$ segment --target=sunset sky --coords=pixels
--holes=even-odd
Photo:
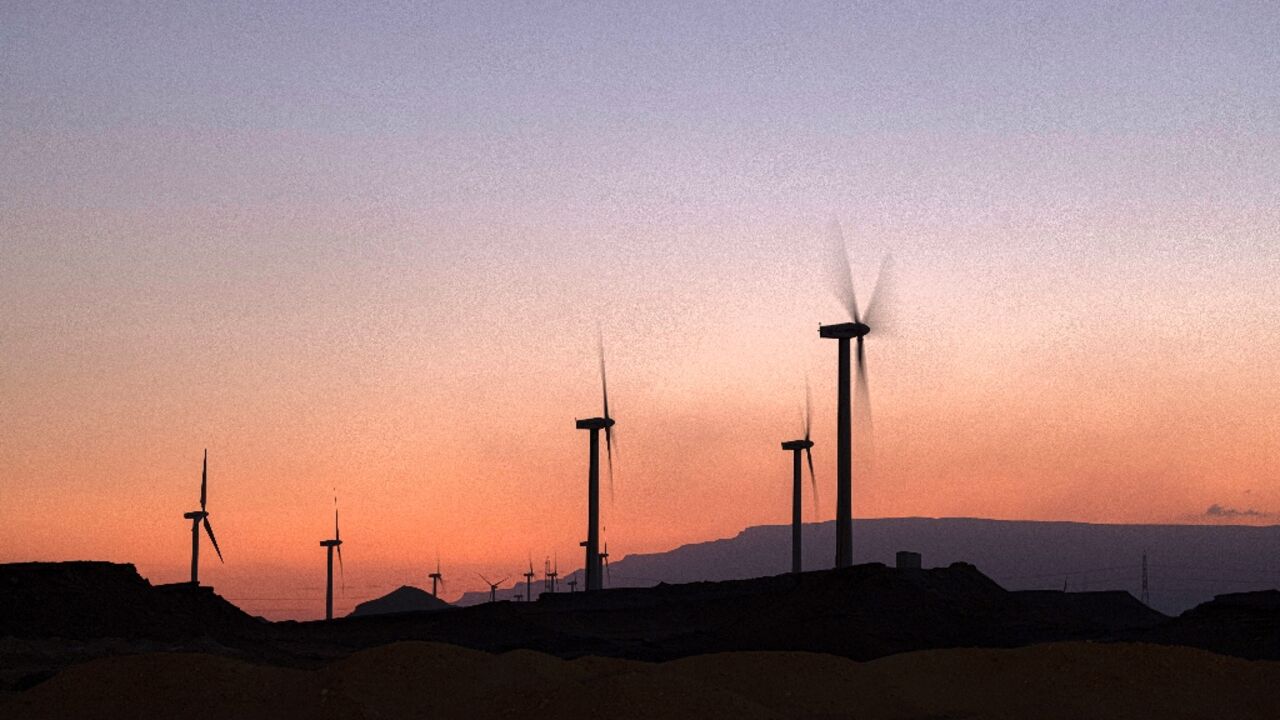
[[[210,450],[209,509],[227,564],[203,550],[202,579],[252,612],[303,619],[323,613],[324,550],[336,492],[342,512],[347,591],[336,611],[405,583],[422,586],[438,552],[453,595],[482,586],[475,573],[512,574],[555,553],[563,573],[580,566],[585,533],[587,436],[573,421],[601,412],[595,334],[604,334],[619,441],[614,497],[602,519],[614,559],[790,520],[790,463],[778,443],[798,436],[807,375],[813,387],[820,519],[833,518],[836,343],[818,338],[817,324],[847,320],[825,280],[827,224],[842,223],[864,303],[885,253],[897,258],[892,327],[868,340],[876,441],[875,470],[854,476],[854,518],[921,515],[1124,522],[1280,522],[1280,33],[1276,3],[615,3],[153,4],[6,2],[0,9],[0,561],[82,559],[132,562],[154,583],[185,580],[203,448]]]

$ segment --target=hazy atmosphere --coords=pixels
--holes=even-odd
[[[710,4],[331,3],[107,5],[5,2],[0,17],[0,561],[86,559],[132,562],[154,583],[186,580],[203,451],[209,449],[208,508],[226,564],[204,549],[201,580],[248,611],[270,617],[316,618],[336,493],[348,566],[339,612],[406,582],[422,586],[439,555],[452,596],[484,586],[475,573],[513,574],[555,555],[563,573],[583,565],[587,437],[573,421],[601,413],[596,333],[603,335],[617,435],[613,497],[604,492],[602,531],[616,559],[790,521],[791,458],[778,443],[800,436],[806,377],[812,388],[819,520],[834,517],[836,347],[817,326],[847,320],[824,275],[832,219],[842,224],[863,302],[887,252],[896,259],[890,322],[867,340],[876,460],[853,480],[853,517],[957,516],[1137,523],[1280,523],[1280,288],[1280,11],[1268,3],[1118,3],[944,4]]]

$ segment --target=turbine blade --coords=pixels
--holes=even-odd
[[[603,403],[603,416],[609,419],[607,384],[605,358],[604,352],[602,330],[598,337],[599,361],[602,387]]]
[[[829,257],[826,263],[829,284],[833,293],[846,309],[853,322],[860,322],[860,319],[846,245],[841,227],[838,221],[833,217],[828,229],[828,249]]]
[[[886,255],[882,262],[877,281],[866,309],[864,321],[875,332],[884,333],[892,328],[892,319],[891,314],[886,308],[893,304],[895,285],[894,260],[892,255]]]
[[[202,464],[202,478],[201,483],[200,506],[202,511],[205,510],[207,497],[207,449],[204,450],[204,458]]]
[[[486,584],[491,586],[493,585],[484,575],[477,573],[477,574]]]
[[[814,465],[811,450],[811,448],[806,448],[806,452],[813,496],[814,506],[813,512],[816,519],[818,512],[818,490],[816,482],[816,477],[814,471]]]
[[[812,405],[812,398],[811,387],[806,373],[806,397],[804,419],[804,440],[808,441],[810,439],[811,431]]]
[[[221,552],[215,537],[210,522],[206,516],[203,520],[203,524],[205,531],[214,547],[219,558],[220,562],[224,562]]]
[[[614,482],[614,473],[612,459],[612,446],[613,432],[612,427],[605,427],[606,450],[608,473],[608,487],[611,504],[615,500]]]
[[[874,472],[874,461],[875,455],[873,425],[863,337],[859,336],[857,340],[857,377],[854,404],[855,421],[854,426],[854,441],[855,451],[854,455],[868,472]]]
[[[340,540],[339,525],[339,512],[337,508],[335,508],[335,540]]]
[[[345,595],[345,572],[343,562],[343,557],[340,544],[336,546],[337,554],[339,561],[341,582],[342,594]]]

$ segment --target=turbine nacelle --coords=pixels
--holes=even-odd
[[[184,514],[183,516],[185,519],[197,521],[203,520],[209,516],[209,513],[205,511],[192,511]]]
[[[791,451],[806,450],[813,447],[814,443],[809,440],[794,440],[781,443],[782,449]]]
[[[820,325],[819,330],[820,337],[834,339],[844,339],[860,337],[870,334],[871,328],[862,322],[848,322],[843,323],[830,325]]]
[[[576,429],[589,429],[598,430],[610,428],[615,425],[615,420],[607,417],[597,417],[593,418],[581,419],[576,420]]]
[[[335,547],[339,546],[344,543],[339,539],[334,539],[330,540],[323,540],[318,544],[322,547]]]

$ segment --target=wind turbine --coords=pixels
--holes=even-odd
[[[612,453],[612,428],[615,423],[609,412],[603,341],[601,336],[599,347],[600,369],[603,399],[603,417],[576,420],[576,428],[590,430],[589,448],[590,446],[588,485],[588,537],[584,544],[586,557],[585,561],[586,591],[598,590],[602,588],[599,530],[599,433],[603,428],[605,435],[611,494],[613,478]]]
[[[202,474],[200,496],[200,510],[184,513],[183,517],[192,521],[192,541],[191,584],[198,585],[198,570],[200,535],[200,528],[202,524],[221,562],[224,562],[221,553],[208,518],[210,514],[206,511],[207,491],[207,449],[205,449],[202,464]]]
[[[531,583],[536,574],[533,569],[532,562],[530,556],[529,563],[529,568],[527,572],[523,573],[523,576],[526,580],[526,592],[525,596],[527,601],[532,601],[532,588]]]
[[[814,498],[815,512],[817,504],[817,489],[811,449],[814,444],[810,439],[811,431],[811,397],[806,384],[806,401],[803,427],[804,439],[782,442],[782,449],[792,451],[793,455],[792,540],[792,573],[802,573],[802,454],[807,456],[809,470]]]
[[[820,337],[838,340],[837,443],[836,551],[835,566],[841,568],[852,565],[852,518],[851,495],[852,455],[850,384],[850,339],[856,339],[857,365],[857,388],[860,399],[860,421],[865,423],[869,438],[870,424],[869,394],[864,351],[864,339],[882,313],[884,291],[880,290],[887,282],[892,260],[887,256],[882,264],[879,279],[864,313],[859,312],[846,248],[839,224],[834,219],[830,230],[833,242],[833,254],[829,268],[834,291],[847,310],[852,322],[819,326]]]
[[[609,555],[607,545],[607,539],[604,544],[604,549],[602,553],[600,553],[600,558],[603,563],[603,567],[605,575],[609,583],[611,584],[611,574],[609,570]]]
[[[554,594],[556,591],[556,583],[558,576],[558,557],[557,557],[554,564],[546,575],[549,581],[549,591]]]
[[[499,585],[507,580],[510,577],[505,577],[501,580],[495,583],[489,581],[484,575],[478,575],[490,588],[490,602],[496,602],[496,591]]]
[[[570,588],[570,592],[572,593],[576,592],[576,588],[578,581],[576,576],[571,576],[566,582]]]
[[[439,557],[437,557],[437,564],[436,571],[430,574],[429,576],[432,581],[432,596],[437,598],[437,584],[441,588],[443,588],[444,584],[443,578],[440,571],[440,564]]]
[[[327,549],[327,575],[326,598],[326,620],[331,620],[333,611],[333,568],[334,550],[337,549],[340,571],[345,579],[345,573],[342,558],[341,547],[342,543],[340,536],[338,521],[339,519],[335,496],[335,531],[333,539],[323,540],[318,544]]]

